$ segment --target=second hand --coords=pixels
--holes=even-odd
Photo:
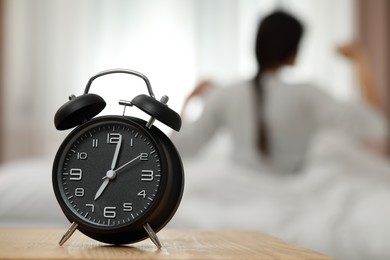
[[[116,172],[115,173],[129,164],[133,162],[139,158],[141,157],[141,153],[140,155],[134,158],[118,168],[112,171]]]

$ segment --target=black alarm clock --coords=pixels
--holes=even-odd
[[[76,127],[65,139],[60,146],[54,160],[52,175],[52,183],[56,198],[64,214],[72,224],[59,243],[63,245],[76,229],[95,240],[111,244],[123,244],[134,243],[149,238],[161,249],[161,244],[156,234],[160,230],[167,224],[176,212],[182,197],[184,185],[184,172],[180,156],[170,139],[153,124],[156,119],[178,132],[181,126],[181,117],[166,105],[169,97],[163,96],[160,101],[155,98],[149,81],[146,76],[136,71],[123,69],[115,69],[101,72],[91,77],[87,84],[83,95],[76,97],[72,95],[69,101],[59,108],[55,115],[54,121],[57,130],[64,130]],[[141,94],[129,101],[122,100],[118,103],[124,106],[124,112],[128,106],[135,106],[151,116],[149,121],[124,115],[117,115],[94,117],[104,109],[106,102],[99,96],[89,92],[92,83],[96,78],[113,73],[125,73],[139,77],[145,81],[149,95]]]

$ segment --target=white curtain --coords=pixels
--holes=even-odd
[[[256,68],[253,56],[254,36],[259,19],[275,8],[283,8],[298,16],[305,24],[307,30],[297,68],[288,74],[291,80],[298,78],[317,82],[333,95],[342,99],[356,98],[356,89],[351,66],[335,54],[335,46],[354,37],[355,27],[354,8],[355,2],[351,0],[304,0],[286,1],[264,0],[54,0],[7,0],[5,6],[5,48],[3,85],[5,89],[3,132],[3,160],[54,153],[65,134],[55,130],[53,120],[56,110],[66,101],[69,94],[81,95],[90,76],[102,70],[113,68],[126,68],[139,71],[149,77],[156,96],[169,95],[169,104],[176,112],[180,110],[183,99],[199,80],[210,79],[217,81],[228,81],[252,77]],[[147,92],[143,82],[126,75],[111,75],[96,81],[90,91],[100,94],[109,104],[104,114],[120,114],[123,110],[116,104],[119,99],[132,99],[135,95]]]

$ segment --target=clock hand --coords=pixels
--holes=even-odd
[[[102,184],[98,190],[95,196],[94,200],[97,200],[103,192],[109,183],[110,178],[109,180],[109,178],[104,178],[104,180]]]
[[[116,174],[114,170],[113,170],[115,167],[118,159],[119,153],[121,147],[122,141],[122,135],[120,135],[115,150],[113,158],[111,165],[111,169],[110,170],[106,172],[106,176],[103,178],[104,180],[102,184],[99,188],[95,196],[94,200],[97,200],[103,192],[109,183],[110,178],[111,179],[114,179]]]
[[[121,147],[122,141],[122,134],[121,136],[120,134],[119,139],[117,143],[114,155],[111,166],[111,170],[113,170],[115,168],[118,158],[119,152]]]
[[[112,171],[115,173],[128,165],[135,161],[141,157],[141,154],[131,160],[127,162],[118,168]]]
[[[101,195],[105,189],[108,185],[110,180],[114,179],[116,177],[117,171],[118,171],[135,161],[141,157],[141,153],[140,155],[134,158],[121,166],[115,170],[112,170],[112,169],[108,171],[107,172],[105,177],[103,177],[104,180],[102,184],[99,188],[95,196],[94,200],[97,200]]]

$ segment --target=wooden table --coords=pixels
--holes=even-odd
[[[163,230],[157,233],[163,245],[163,249],[158,249],[149,239],[138,243],[126,246],[112,246],[95,241],[76,231],[73,235],[62,247],[57,244],[66,229],[28,229],[0,228],[0,259],[125,259],[248,259],[331,259],[323,255],[263,234],[258,232],[216,231],[170,230]]]

